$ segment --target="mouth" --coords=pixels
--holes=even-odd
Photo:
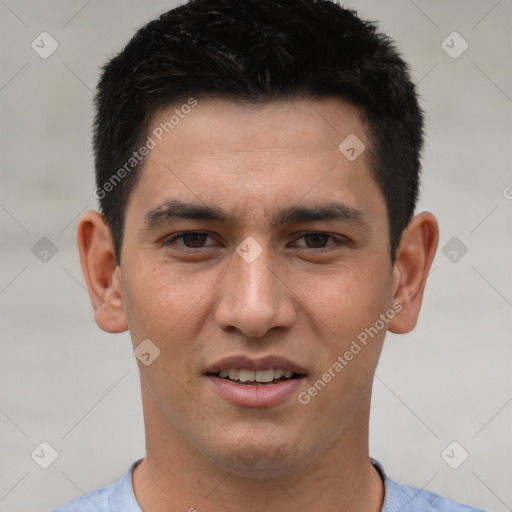
[[[307,375],[305,369],[289,360],[281,357],[267,357],[259,359],[253,359],[243,356],[236,356],[222,360],[208,368],[205,374],[217,395],[238,406],[249,407],[265,407],[277,404],[291,398],[301,386]]]
[[[288,369],[278,368],[273,368],[261,370],[253,370],[242,368],[228,368],[215,373],[209,373],[209,375],[224,379],[239,385],[266,386],[288,381],[288,380],[302,378],[305,376]]]

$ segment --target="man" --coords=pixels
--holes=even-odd
[[[438,243],[438,225],[432,213],[414,215],[419,183],[420,156],[423,140],[423,116],[406,66],[388,38],[354,13],[326,0],[196,0],[172,10],[140,29],[123,51],[106,65],[98,87],[94,141],[97,189],[101,212],[85,212],[78,226],[78,240],[82,267],[99,327],[108,332],[130,331],[140,370],[146,437],[146,458],[133,464],[121,480],[59,508],[59,512],[287,511],[475,511],[436,495],[392,482],[368,452],[368,427],[372,382],[386,332],[407,333],[416,325],[426,280]]]

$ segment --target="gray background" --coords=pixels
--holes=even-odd
[[[1,132],[0,249],[0,511],[44,511],[120,477],[132,461],[144,455],[143,425],[137,370],[128,335],[107,335],[96,327],[79,266],[75,237],[77,218],[86,208],[95,208],[90,142],[91,102],[99,67],[127,41],[136,28],[177,3],[169,1],[73,0],[0,0],[1,46],[0,105]],[[410,335],[388,336],[376,378],[371,423],[371,455],[380,460],[392,478],[492,511],[512,510],[512,428],[512,351],[510,342],[512,297],[511,255],[512,202],[511,147],[512,102],[511,35],[512,4],[511,0],[389,1],[348,1],[365,19],[380,20],[382,29],[395,38],[417,81],[428,120],[421,208],[435,212],[441,225],[441,238],[418,327]],[[43,440],[49,442],[60,454],[54,464],[44,471],[30,456]],[[42,31],[48,31],[60,46],[48,59],[42,59],[30,46]],[[440,43],[455,30],[470,44],[467,50],[455,60],[446,53]],[[470,455],[458,469],[450,468],[440,454],[454,440]],[[58,252],[44,263],[31,250],[42,237],[50,238]],[[451,464],[461,460],[461,447],[449,452]],[[461,50],[461,39],[451,39],[452,52]],[[460,247],[448,245],[445,254],[440,250],[455,236]],[[460,242],[468,249],[462,256]]]

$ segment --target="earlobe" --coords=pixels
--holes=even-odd
[[[416,325],[422,302],[426,282],[438,244],[439,234],[437,219],[430,212],[423,212],[413,217],[403,234],[397,254],[393,271],[394,287],[394,302],[401,304],[401,310],[389,324],[389,331],[399,334],[411,331]]]
[[[117,333],[126,331],[128,327],[122,297],[120,267],[117,265],[111,233],[103,218],[97,211],[86,211],[80,219],[77,231],[77,239],[80,256],[81,267],[89,291],[97,325],[106,332]]]

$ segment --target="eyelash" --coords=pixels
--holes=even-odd
[[[311,250],[318,253],[321,252],[328,252],[335,246],[340,246],[347,245],[347,240],[343,237],[335,237],[329,234],[321,232],[306,232],[297,239],[305,238],[306,236],[317,235],[332,239],[335,242],[327,246],[319,248],[301,247],[302,250]],[[174,242],[180,239],[184,241],[184,236],[191,235],[203,235],[212,238],[208,233],[197,231],[188,231],[186,232],[178,233],[171,238],[163,242],[163,246],[170,246],[174,244]],[[182,245],[181,248],[193,252],[197,252],[198,250],[208,248],[206,247],[199,247],[195,248]]]

